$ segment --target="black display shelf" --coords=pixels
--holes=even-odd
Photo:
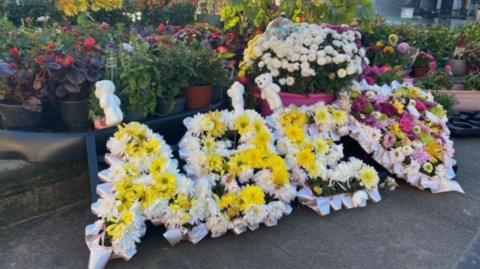
[[[102,143],[104,148],[105,141],[118,129],[114,128],[84,132],[69,133],[67,132],[36,132],[24,131],[0,130],[0,159],[18,159],[30,162],[47,163],[70,163],[84,161],[89,158],[85,149],[87,137],[95,137],[99,150]],[[157,117],[149,118],[142,122],[164,135],[168,143],[176,143],[176,139],[183,135],[182,123],[183,119],[194,114],[211,110],[220,109],[223,105],[225,87],[216,87],[214,94],[214,103],[207,108],[193,111],[188,111],[178,114],[161,117]],[[104,153],[100,149],[99,153]]]

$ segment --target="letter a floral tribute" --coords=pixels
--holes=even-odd
[[[289,214],[292,209],[289,203],[296,197],[296,188],[291,184],[288,168],[284,159],[278,155],[274,146],[273,136],[262,117],[256,112],[252,110],[228,111],[212,112],[205,114],[199,114],[184,121],[188,131],[180,143],[180,155],[186,162],[184,169],[196,182],[198,203],[196,206],[203,208],[198,212],[205,212],[203,217],[212,236],[217,237],[222,235],[229,229],[239,234],[249,229],[256,230],[262,223],[268,226],[276,225],[278,220],[285,214]]]
[[[330,214],[330,209],[339,210],[344,206],[345,208],[364,207],[369,198],[376,202],[382,200],[378,191],[379,178],[375,169],[354,158],[343,162],[343,145],[335,143],[341,137],[349,134],[348,124],[349,120],[348,114],[334,105],[326,105],[320,103],[308,107],[304,106],[299,108],[293,106],[277,111],[272,115],[271,119],[276,131],[277,143],[280,153],[284,155],[287,162],[292,171],[292,177],[294,181],[301,189],[298,194],[299,201],[315,210],[318,214],[325,215]]]
[[[145,221],[149,220],[156,225],[165,225],[167,231],[163,236],[173,245],[185,237],[195,243],[206,235],[201,232],[202,226],[195,226],[200,222],[190,212],[193,201],[193,185],[192,181],[179,173],[177,167],[177,162],[172,159],[172,150],[160,135],[154,133],[146,126],[139,123],[131,123],[120,127],[107,144],[107,148],[111,151],[106,156],[106,161],[110,164],[110,168],[99,173],[99,177],[104,183],[97,186],[97,192],[100,196],[99,200],[92,205],[92,210],[100,219],[86,228],[87,244],[91,250],[90,268],[102,268],[110,258],[122,257],[128,261],[136,252],[136,244],[145,233],[146,229]]]

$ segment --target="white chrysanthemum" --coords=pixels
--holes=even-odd
[[[217,237],[223,235],[229,228],[229,222],[227,221],[227,217],[223,215],[216,215],[218,216],[213,216],[209,218],[208,217],[207,224],[206,222],[208,228],[211,232],[212,233],[212,237]]]
[[[267,213],[266,206],[264,205],[254,205],[256,206],[252,206],[248,209],[246,211],[243,218],[248,225],[251,226],[255,226],[265,221],[266,216],[267,218]]]

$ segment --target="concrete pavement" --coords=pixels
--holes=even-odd
[[[458,180],[466,191],[465,196],[457,193],[435,194],[423,192],[402,183],[398,190],[384,194],[381,202],[362,209],[343,210],[326,217],[320,217],[307,208],[298,208],[290,216],[283,218],[276,227],[264,228],[237,236],[229,234],[217,239],[206,238],[197,245],[184,242],[172,248],[162,237],[162,228],[151,228],[138,248],[138,253],[131,261],[115,260],[109,263],[108,268],[307,268],[480,268],[480,138],[455,140],[459,165]],[[93,221],[95,217],[90,213],[88,201],[83,201],[37,218],[0,228],[0,268],[87,268],[88,252],[83,239],[85,225]]]

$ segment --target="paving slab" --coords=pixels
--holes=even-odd
[[[298,208],[289,216],[282,219],[277,226],[269,228],[263,227],[256,231],[238,235],[228,234],[218,239],[206,238],[197,245],[183,242],[172,248],[162,236],[162,228],[151,228],[138,248],[138,253],[128,262],[121,260],[110,261],[107,268],[303,268],[479,268],[480,237],[479,233],[480,219],[480,138],[455,140],[459,164],[458,179],[466,191],[465,195],[456,193],[434,194],[423,192],[402,183],[396,191],[384,193],[382,202],[361,209],[343,210],[322,218],[307,208]],[[85,225],[93,221],[94,217],[89,210],[89,203],[87,200],[34,219],[0,228],[0,268],[87,268],[88,252],[83,239]]]

